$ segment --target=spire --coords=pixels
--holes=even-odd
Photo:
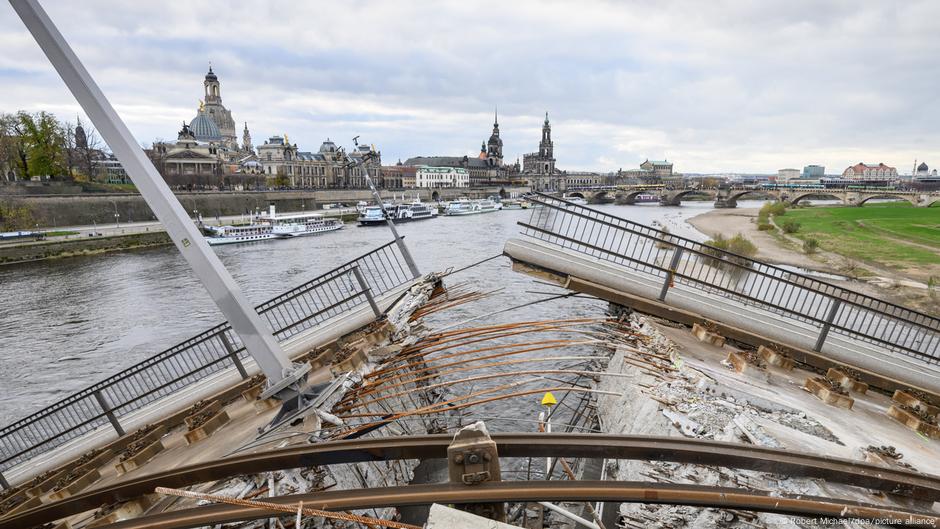
[[[549,124],[548,112],[546,110],[545,115],[545,123],[546,125]]]
[[[494,106],[494,128],[498,128],[498,106]]]

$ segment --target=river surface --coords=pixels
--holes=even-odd
[[[0,267],[0,427],[36,411],[92,383],[144,359],[222,321],[221,315],[174,246]],[[213,248],[250,300],[257,304],[311,279],[392,239],[386,227],[360,227],[349,223],[343,230],[312,237],[217,247]],[[483,215],[441,218],[398,226],[422,272],[456,269],[501,253],[504,241],[519,234],[517,222],[528,219],[530,211],[509,210]],[[450,277],[449,282],[469,282],[476,290],[499,290],[485,300],[433,315],[435,325],[477,318],[472,325],[482,325],[493,312],[559,293],[558,289],[537,283],[528,276],[511,272],[508,259],[499,258]],[[645,224],[660,223],[674,233],[703,241],[703,237],[684,221],[712,208],[711,202],[689,202],[680,207],[602,205],[592,207]],[[494,318],[493,322],[602,315],[606,305],[594,299],[572,298],[559,302],[536,304]]]

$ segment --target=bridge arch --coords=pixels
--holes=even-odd
[[[633,190],[631,191],[622,191],[617,193],[615,197],[615,203],[619,205],[634,205],[638,196],[642,194],[649,194],[658,196],[658,193],[647,190]]]
[[[507,191],[504,189],[506,188],[500,188],[499,193],[498,193],[500,198],[503,199],[507,198]]]
[[[433,191],[431,197],[434,202],[439,202],[441,198],[441,196],[439,192],[437,191]]]
[[[792,205],[796,205],[797,203],[810,197],[827,197],[844,202],[844,198],[835,194],[827,192],[823,190],[816,190],[818,191],[800,193],[788,202]]]
[[[595,193],[590,197],[589,202],[593,204],[603,204],[608,203],[612,201],[607,190],[602,190]]]
[[[579,191],[576,191],[572,192],[566,193],[566,196],[570,197],[574,197],[583,199],[585,198],[584,194]]]
[[[671,206],[680,206],[682,198],[690,194],[702,193],[706,191],[698,189],[685,189],[687,190],[676,191],[668,191],[663,194],[661,204]],[[713,193],[709,193],[710,195],[714,195]]]
[[[917,206],[916,197],[912,196],[891,194],[873,194],[873,195],[865,197],[856,204],[857,206],[861,207],[867,202],[874,199],[885,199],[902,200],[906,201],[910,203],[914,206]]]

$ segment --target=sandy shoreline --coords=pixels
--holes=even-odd
[[[727,237],[741,234],[754,243],[758,248],[758,252],[755,258],[762,261],[799,267],[829,273],[840,273],[826,263],[812,258],[800,252],[783,247],[780,242],[766,232],[758,231],[756,220],[758,208],[735,208],[733,209],[715,209],[694,217],[686,221],[699,231],[710,237],[714,236],[719,233]]]

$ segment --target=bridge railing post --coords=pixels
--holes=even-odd
[[[243,380],[249,378],[248,374],[244,366],[238,356],[235,348],[225,333],[225,329],[224,329],[218,333],[219,339],[227,353],[228,354]]]
[[[663,302],[673,281],[675,272],[679,264],[684,248],[676,246],[675,249],[659,295],[659,300]]]
[[[125,432],[120,424],[111,407],[100,390],[95,390],[93,394],[100,407],[106,416],[119,437],[125,436]]]
[[[375,301],[371,291],[371,287],[369,287],[364,278],[358,265],[351,267],[351,269],[355,277],[361,288],[376,318],[381,318],[382,313]]]
[[[820,352],[822,347],[824,344],[836,315],[837,312],[841,305],[842,301],[833,297],[824,324],[821,329],[814,347],[814,352]]]

